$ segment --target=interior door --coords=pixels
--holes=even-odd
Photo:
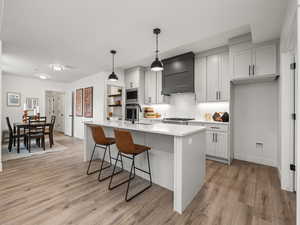
[[[292,119],[293,139],[293,151],[290,159],[290,163],[296,166],[297,150],[296,152],[297,146],[297,132],[296,113],[298,105],[297,106],[298,87],[298,83],[296,70],[296,66],[294,66],[296,61],[295,56],[292,56],[291,59],[291,64],[290,66],[292,78],[292,86],[291,84],[292,90],[292,110],[291,108],[292,114]],[[294,171],[290,171],[291,173],[293,183],[294,191],[296,191],[296,186],[297,182],[296,177],[296,170]]]
[[[250,67],[252,64],[252,49],[248,49],[239,51],[233,53],[232,61],[233,71],[233,78],[245,78],[250,76],[250,72],[251,68]]]
[[[73,91],[69,91],[67,92],[66,93],[66,109],[65,116],[66,114],[65,122],[66,120],[65,129],[65,134],[69,136],[74,136],[73,125],[74,127],[74,93]]]
[[[65,130],[65,97],[64,93],[56,93],[54,99],[55,99],[54,104],[54,113],[56,117],[56,120],[54,128],[55,131],[63,132],[64,134]]]
[[[207,101],[218,101],[219,82],[219,57],[218,55],[214,55],[212,56],[208,56],[207,59]]]

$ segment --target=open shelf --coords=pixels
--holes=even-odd
[[[108,95],[108,97],[121,97],[123,95],[121,94],[111,94],[113,95]]]
[[[108,105],[108,107],[122,107],[122,105],[120,104],[118,105]]]

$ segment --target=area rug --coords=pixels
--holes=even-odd
[[[36,155],[45,154],[55,152],[63,151],[68,148],[56,142],[54,144],[51,149],[49,144],[46,140],[46,149],[44,152],[43,148],[39,148],[35,143],[32,143],[31,148],[31,153],[28,152],[28,151],[22,143],[20,146],[20,153],[17,153],[16,147],[13,147],[11,152],[9,152],[8,147],[8,145],[3,145],[2,148],[2,161],[5,161],[17,159],[29,157]]]

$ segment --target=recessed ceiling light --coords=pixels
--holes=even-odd
[[[51,77],[47,74],[41,73],[35,75],[41,79],[45,80],[50,78]]]

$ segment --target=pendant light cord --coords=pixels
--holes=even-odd
[[[112,70],[114,74],[114,53],[111,55],[113,55],[112,60]]]
[[[158,34],[156,34],[156,58],[158,58],[158,51],[159,53],[158,48]]]

